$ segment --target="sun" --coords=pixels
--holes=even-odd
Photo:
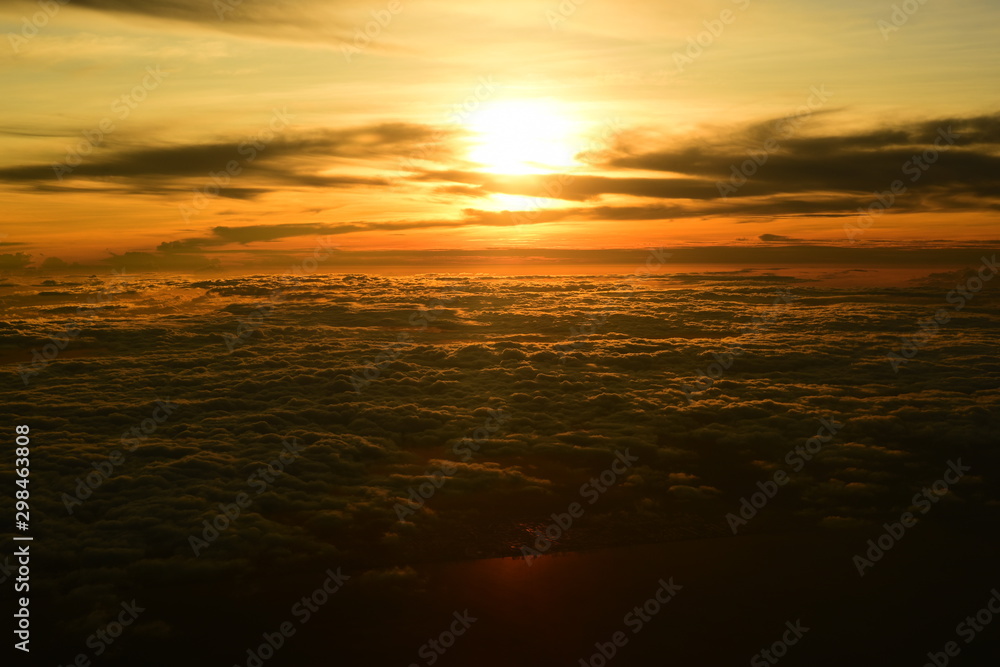
[[[545,100],[507,100],[487,104],[470,118],[467,127],[472,134],[468,158],[486,171],[508,174],[522,174],[545,173],[563,170],[578,164],[574,157],[580,150],[580,142],[572,116],[556,102]]]

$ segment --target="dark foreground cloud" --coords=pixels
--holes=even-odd
[[[438,276],[392,278],[355,274],[196,279],[148,275],[17,282],[4,287],[6,321],[0,336],[7,396],[0,419],[29,424],[38,437],[32,453],[33,514],[40,516],[39,595],[62,603],[42,606],[56,661],[68,662],[123,600],[137,599],[148,616],[115,650],[167,656],[197,653],[193,664],[246,664],[246,648],[288,618],[291,604],[320,585],[329,567],[356,575],[357,592],[330,603],[320,635],[346,646],[379,646],[370,635],[343,634],[372,608],[404,609],[430,583],[413,569],[421,563],[522,553],[560,510],[581,499],[581,485],[610,468],[622,449],[635,459],[550,551],[733,535],[725,517],[779,469],[791,480],[744,530],[761,536],[861,530],[860,547],[957,459],[973,468],[932,510],[921,529],[992,526],[1000,504],[997,453],[997,298],[991,283],[979,290],[897,371],[886,356],[924,330],[920,323],[948,304],[948,291],[974,274],[945,274],[911,288],[830,289],[751,271],[665,272],[657,278],[626,286],[620,277],[538,278]],[[837,431],[807,463],[788,457],[834,421]],[[291,440],[297,454],[264,483],[261,475]],[[234,519],[224,514],[242,492],[252,499]],[[232,239],[260,239],[259,229],[221,230]],[[774,259],[795,251],[769,244],[759,250]],[[31,355],[49,345],[60,351],[51,359]],[[113,652],[107,664],[135,664]]]

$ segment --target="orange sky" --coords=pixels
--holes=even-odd
[[[166,267],[216,260],[228,268],[308,251],[323,237],[345,250],[525,248],[626,248],[673,244],[948,244],[992,240],[996,236],[999,54],[994,45],[999,6],[985,0],[921,4],[912,15],[860,0],[837,3],[743,0],[661,3],[649,1],[377,2],[289,3],[280,10],[265,2],[209,3],[196,0],[136,7],[118,0],[85,0],[39,13],[38,3],[7,3],[0,13],[6,40],[0,66],[7,98],[0,112],[0,187],[4,200],[0,267],[37,266],[50,257],[92,265],[125,253],[145,253]]]

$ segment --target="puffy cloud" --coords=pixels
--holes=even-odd
[[[338,564],[359,575],[361,601],[411,599],[428,583],[400,563],[515,554],[572,502],[585,502],[586,512],[560,540],[556,550],[730,534],[724,517],[781,469],[791,479],[747,527],[747,533],[879,524],[909,507],[913,494],[940,478],[949,460],[960,458],[974,469],[928,519],[990,521],[997,509],[996,401],[996,296],[984,289],[897,375],[884,356],[944,301],[944,294],[924,282],[908,288],[835,288],[792,282],[796,300],[773,305],[787,279],[736,270],[666,275],[629,291],[616,288],[620,278],[400,277],[316,274],[291,283],[280,275],[207,279],[135,275],[106,307],[84,316],[66,312],[108,291],[115,281],[102,279],[24,280],[5,288],[9,317],[0,331],[0,351],[11,361],[3,380],[18,391],[1,409],[8,423],[29,423],[39,432],[33,481],[52,492],[38,497],[53,552],[51,590],[72,601],[95,599],[113,606],[120,591],[140,587],[163,609],[207,586],[230,606],[274,597],[269,581],[246,583],[265,570],[284,591],[316,588],[308,575]],[[56,358],[23,383],[17,369],[70,323],[80,329]],[[241,492],[251,499],[197,558],[189,542],[235,503]],[[153,642],[199,636],[181,617],[152,610]],[[583,493],[626,450],[639,461],[589,504]],[[226,343],[277,287],[286,295],[232,352]],[[832,418],[844,426],[798,469],[795,463],[823,420]],[[95,619],[69,608],[66,633],[92,632]],[[250,228],[218,232],[233,239],[262,239],[272,232]],[[291,462],[275,464],[290,437],[303,446]],[[695,387],[719,358],[727,365],[703,390]],[[157,399],[178,405],[166,419],[156,421]],[[87,494],[68,514],[63,495]],[[582,338],[573,331],[589,319],[594,324]],[[146,590],[149,581],[162,581],[170,590]],[[447,465],[454,472],[435,481],[434,473]],[[398,502],[415,510],[400,521]],[[306,233],[313,228],[294,227],[272,233]],[[421,312],[435,314],[433,322],[410,318]],[[87,475],[101,483],[86,493]],[[117,450],[124,460],[106,469]],[[738,344],[745,353],[725,358]]]

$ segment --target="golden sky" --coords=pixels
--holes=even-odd
[[[886,2],[793,0],[658,1],[514,0],[468,3],[420,0],[267,3],[253,0],[179,0],[145,3],[116,0],[2,2],[0,68],[5,98],[0,113],[3,266],[38,265],[48,257],[91,264],[125,253],[144,253],[176,267],[214,259],[231,268],[310,250],[321,237],[345,250],[603,249],[662,245],[819,244],[947,245],[995,239],[1000,133],[996,36],[1000,6],[988,0]]]

